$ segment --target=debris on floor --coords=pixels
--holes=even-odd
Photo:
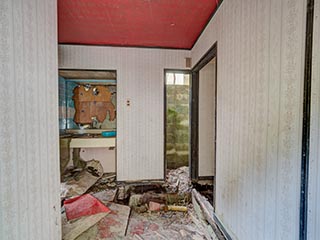
[[[195,218],[194,222],[197,222],[198,227],[204,230],[209,236],[211,235],[215,235],[220,239],[225,239],[215,221],[213,217],[213,213],[214,211],[213,207],[209,202],[207,199],[194,189],[192,191],[192,202],[197,218]]]
[[[108,213],[110,213],[110,209],[109,209],[102,203],[96,198],[90,195],[91,194],[86,194],[81,196],[80,196],[66,200],[64,201],[64,205],[66,213],[67,219],[70,220],[85,216],[88,216],[103,212]]]
[[[189,176],[189,168],[185,166],[172,170],[169,171],[166,178],[166,182],[165,187],[166,185],[167,192],[174,193],[184,194],[185,193],[191,192],[192,188],[192,185]]]
[[[192,182],[193,188],[195,188],[199,193],[207,198],[211,205],[213,205],[213,198],[214,194],[213,189],[214,191],[213,179],[211,180],[200,180]]]
[[[114,202],[116,197],[116,195],[118,191],[118,189],[116,188],[114,189],[108,189],[98,192],[91,194],[95,197],[99,199],[103,202]]]
[[[62,185],[65,189],[61,193],[64,205],[62,209],[62,224],[63,240],[91,240],[114,239],[206,239],[218,239],[215,232],[220,229],[210,221],[210,213],[213,209],[209,202],[194,189],[190,181],[188,166],[169,171],[165,182],[116,183],[114,173],[104,173],[100,161],[93,160],[88,162],[84,169],[75,169],[65,172]]]
[[[62,213],[62,240],[73,240],[77,239],[81,235],[89,229],[97,224],[100,220],[104,218],[109,213],[100,213],[80,218],[76,219],[72,221],[68,221],[65,213]]]
[[[188,213],[184,212],[168,212],[164,211],[156,213],[151,213],[149,212],[141,214],[134,212],[131,214],[127,232],[127,239],[146,239],[150,240],[163,239],[214,239],[213,235],[206,238],[205,234],[201,231],[193,221],[189,213],[193,211],[190,207]]]
[[[116,174],[114,173],[104,173],[102,177],[98,179],[96,183],[88,189],[88,192],[93,193],[100,192],[107,189],[116,189],[117,187],[117,185],[115,181],[116,179]]]
[[[76,240],[83,240],[92,239],[96,240],[115,239],[121,239],[125,237],[130,213],[130,207],[114,203],[106,203],[106,206],[111,210],[110,214],[109,214],[104,217],[97,223],[86,231],[81,234]]]
[[[72,169],[62,176],[61,190],[60,195],[61,199],[63,199],[84,194],[87,190],[97,182],[103,175],[103,170],[102,166],[99,161],[95,160],[91,160],[86,163],[86,167],[83,169]]]

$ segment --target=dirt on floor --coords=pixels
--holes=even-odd
[[[76,169],[67,171],[65,176],[61,178],[65,180],[62,184],[61,194],[62,206],[62,225],[63,240],[91,240],[116,239],[217,239],[214,232],[199,209],[194,209],[193,198],[191,192],[193,188],[188,175],[188,168],[184,167],[168,172],[166,182],[117,183],[115,180],[115,174],[111,173],[105,174],[100,174],[100,168],[95,161],[98,171],[91,167],[87,167],[83,169]],[[79,202],[73,204],[78,204],[74,209],[85,212],[94,212],[94,214],[86,214],[76,219],[68,219],[64,201],[69,201],[88,194],[91,199],[93,199],[107,207],[110,211],[97,214],[94,209],[94,204],[90,205]],[[90,183],[84,179],[90,175]],[[209,187],[201,190],[208,191]],[[96,180],[94,184],[91,183]]]
[[[191,215],[192,213],[194,216],[193,210],[191,205],[186,213],[180,212],[164,212],[166,211],[156,212],[137,213],[134,211],[132,212],[130,217],[127,232],[127,237],[124,239],[148,239],[152,240],[161,239],[207,239],[205,235],[202,231],[193,221]]]

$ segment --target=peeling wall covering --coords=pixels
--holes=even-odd
[[[41,239],[56,240],[61,238],[60,229],[59,166],[58,133],[58,85],[57,62],[57,2],[53,0],[30,1],[18,0],[0,0],[0,124],[0,238],[4,240],[30,240]]]
[[[216,41],[217,43],[217,116],[216,213],[228,230],[233,234],[236,239],[299,239],[300,171],[301,157],[303,85],[306,13],[306,0],[266,0],[262,1],[250,0],[225,0],[192,50],[192,61],[194,65]]]
[[[82,69],[113,70],[117,70],[117,180],[123,181],[128,180],[164,179],[164,69],[185,69],[185,57],[190,57],[190,51],[180,50],[109,47],[85,46],[59,45],[59,67],[62,69]],[[131,103],[127,107],[127,101]]]
[[[313,53],[312,76],[312,81],[311,88],[312,86],[311,107],[310,139],[310,156],[309,185],[308,208],[308,239],[320,239],[320,208],[319,204],[320,200],[320,1],[315,1],[314,12],[314,22],[313,45]]]

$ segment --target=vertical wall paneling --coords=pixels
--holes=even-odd
[[[320,198],[320,163],[319,159],[320,155],[320,97],[320,2],[316,0],[314,4],[313,48],[313,53],[311,93],[311,108],[310,131],[310,149],[309,162],[310,166],[309,171],[309,183],[308,206],[308,239],[320,239],[320,231],[319,227],[320,221],[320,208],[319,204]]]
[[[214,176],[215,148],[215,83],[215,79],[216,75],[215,70],[216,66],[215,59],[214,59],[199,71],[199,150],[198,177]]]
[[[287,0],[283,1],[269,0],[247,0],[241,1],[229,0],[223,2],[215,15],[191,51],[192,62],[196,63],[216,41],[217,43],[217,113],[216,198],[216,213],[228,230],[233,234],[236,239],[299,239],[300,168],[301,162],[302,116],[306,10],[306,0]]]
[[[2,0],[0,4],[0,98],[1,102],[0,109],[0,187],[1,191],[0,198],[0,233],[1,239],[50,239],[54,240],[60,238],[60,218],[58,136],[58,118],[57,43],[57,2],[53,0],[34,1],[12,0]]]
[[[110,47],[83,46],[59,45],[59,67],[73,69],[98,69],[117,70],[117,180],[121,181],[128,180],[163,179],[164,173],[164,109],[163,95],[164,93],[164,69],[185,69],[185,57],[190,57],[190,51],[180,50]],[[130,107],[126,106],[127,98],[131,103]]]

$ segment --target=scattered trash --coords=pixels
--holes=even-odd
[[[134,194],[130,196],[129,205],[134,211],[139,212],[144,212],[148,210],[151,211],[187,211],[186,205],[187,206],[190,202],[190,194],[179,195],[177,194],[172,194],[160,193],[162,194],[151,193],[147,192],[149,193],[139,194]]]
[[[78,240],[78,237],[86,231],[91,228],[95,225],[109,213],[101,213],[85,217],[80,218],[69,222],[67,219],[65,212],[63,215],[62,213],[62,240],[72,240],[76,239]]]
[[[125,237],[128,223],[130,214],[130,207],[123,205],[112,203],[106,203],[106,206],[112,211],[107,215],[101,219],[101,220],[86,231],[81,234],[76,240],[85,240],[92,239],[96,240],[115,239],[122,239]]]
[[[64,201],[64,205],[67,218],[69,220],[75,219],[80,217],[92,215],[103,212],[108,213],[110,213],[110,210],[97,199],[89,194],[85,194],[85,195],[80,196],[70,199]]]
[[[103,191],[107,189],[116,189],[117,187],[117,185],[115,181],[116,177],[115,173],[104,173],[102,177],[98,179],[98,180],[93,186],[88,189],[88,192],[93,193],[95,193]]]
[[[191,192],[192,188],[191,182],[189,176],[189,168],[184,166],[177,169],[171,170],[168,173],[166,178],[166,182],[165,187],[166,185],[167,192],[183,194],[186,193]]]
[[[118,192],[117,199],[120,200],[124,200],[128,198],[129,196],[129,191],[130,187],[129,186],[125,186],[123,185],[118,187]]]
[[[216,239],[217,227],[210,218],[213,208],[206,199],[193,189],[189,177],[189,167],[182,167],[168,172],[165,184],[159,182],[117,183],[115,173],[104,173],[100,162],[93,160],[88,162],[85,168],[73,169],[65,172],[61,186],[61,198],[74,197],[64,201],[62,216],[62,230],[63,240],[80,240],[127,239],[188,239],[192,240],[203,239]],[[208,185],[208,195],[211,189]]]
[[[99,178],[101,178],[103,174],[103,170],[102,166],[99,161],[95,160],[92,160],[87,162],[86,166],[83,170],[79,169],[75,169],[75,170],[70,172],[65,175],[63,181],[62,179],[61,190],[60,195],[61,199],[70,198],[68,197],[77,196],[83,194],[93,185],[97,182]]]
[[[192,191],[192,201],[197,217],[198,218],[194,218],[194,222],[197,222],[198,226],[204,230],[208,236],[217,236],[217,239],[221,239],[221,240],[225,239],[218,226],[217,226],[213,217],[214,210],[212,206],[206,198],[204,197],[194,189]],[[198,223],[197,219],[199,219]]]
[[[143,203],[144,205],[143,196],[142,194],[134,194],[130,196],[129,205],[130,207],[134,207],[141,206]]]
[[[116,189],[109,189],[99,192],[93,194],[91,194],[95,197],[99,199],[104,202],[111,202],[115,201],[115,199],[118,189],[114,188]]]
[[[141,239],[145,240],[172,239],[206,239],[205,236],[197,226],[197,225],[193,223],[191,216],[187,213],[183,212],[165,212],[161,212],[145,213],[140,213],[132,212],[130,218],[127,233],[126,239]]]
[[[149,203],[151,201],[164,204],[167,203],[167,194],[161,193],[162,194],[151,193],[147,192],[142,195],[142,203]]]

